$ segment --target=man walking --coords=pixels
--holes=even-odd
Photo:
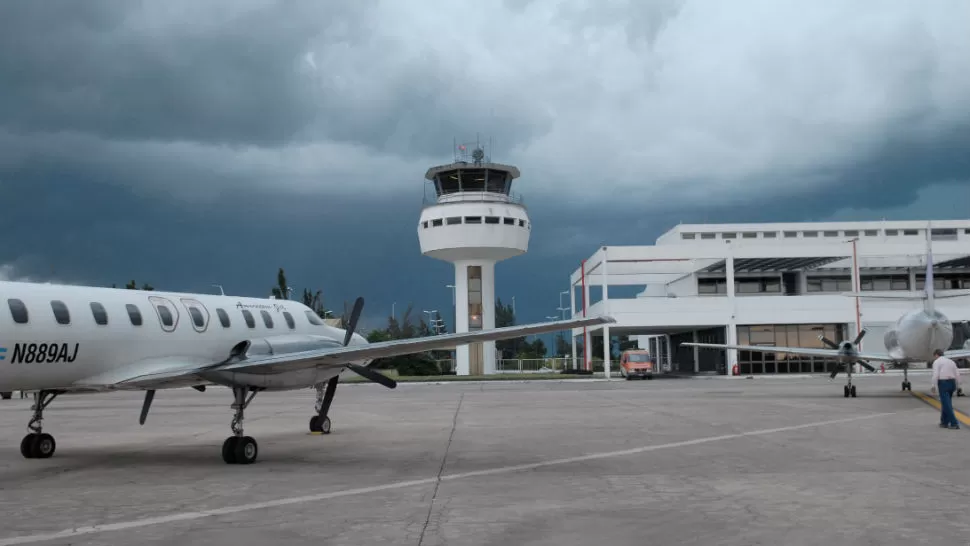
[[[945,356],[942,350],[936,349],[933,354],[937,357],[933,363],[932,383],[931,392],[935,393],[939,388],[939,397],[941,405],[941,415],[940,428],[960,429],[955,416],[952,404],[952,396],[960,385],[960,374],[955,362]]]

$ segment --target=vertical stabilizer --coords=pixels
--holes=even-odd
[[[924,286],[924,309],[928,312],[934,311],[934,284],[933,269],[931,223],[928,222],[926,230],[926,266]]]

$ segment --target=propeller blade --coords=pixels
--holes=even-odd
[[[358,297],[355,302],[346,332],[344,342],[344,347],[348,346],[356,329],[357,323],[363,308],[364,302],[363,297]]]
[[[145,422],[152,402],[155,394],[155,390],[151,389],[146,391],[145,397],[139,420],[140,425],[143,425]]]
[[[365,378],[389,388],[393,389],[397,386],[397,382],[392,379],[387,377],[380,373],[365,367],[355,364],[348,364],[346,367]]]
[[[853,342],[853,345],[856,346],[859,344],[867,332],[867,329],[863,328],[859,333]]]
[[[824,335],[820,334],[818,337],[818,339],[827,345],[831,348],[836,349],[840,348],[839,347],[838,345],[825,337]]]
[[[871,372],[875,372],[875,368],[866,362],[860,360],[855,362],[869,371]]]
[[[838,363],[831,373],[830,375],[830,379],[834,379],[839,372],[845,367],[842,363]]]

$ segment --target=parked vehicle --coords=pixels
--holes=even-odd
[[[656,369],[656,359],[647,350],[639,349],[627,350],[621,354],[620,363],[620,371],[622,376],[629,380],[635,377],[652,379]]]

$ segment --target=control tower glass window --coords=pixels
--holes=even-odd
[[[468,288],[468,326],[469,330],[481,330],[483,326],[483,322],[482,311],[483,311],[481,290],[482,286],[482,274],[480,266],[467,266]]]

